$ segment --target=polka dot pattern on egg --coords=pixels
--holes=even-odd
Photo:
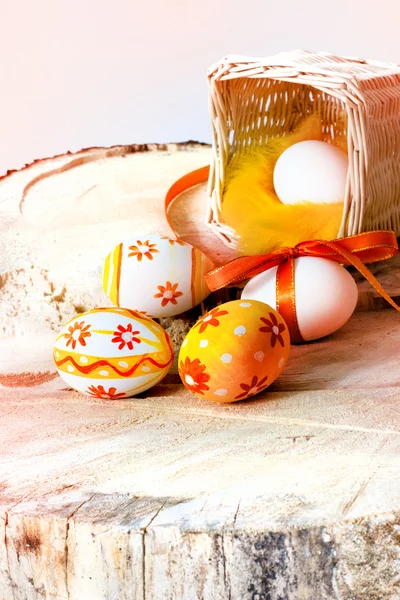
[[[228,353],[226,353],[221,356],[222,363],[223,361],[226,365],[227,364],[231,363],[232,359],[232,355]]]
[[[223,388],[219,388],[221,389],[217,389],[214,393],[214,395],[219,396],[225,396],[228,392],[229,391]]]
[[[242,325],[240,325],[234,329],[234,334],[240,337],[246,334],[246,328]]]
[[[290,351],[290,340],[287,327],[281,316],[272,308],[264,303],[257,301],[245,302],[241,299],[218,306],[202,317],[188,333],[181,347],[178,362],[180,377],[188,390],[201,398],[216,402],[230,402],[244,400],[257,394],[271,384],[279,375],[284,367]]]

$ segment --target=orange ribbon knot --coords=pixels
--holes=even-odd
[[[302,242],[293,247],[283,247],[264,255],[254,256],[243,256],[208,272],[205,276],[209,288],[214,291],[230,285],[235,285],[271,268],[278,266],[276,278],[276,307],[288,325],[292,343],[300,343],[304,341],[299,329],[296,312],[295,291],[295,271],[294,262],[296,258],[306,256],[326,258],[342,264],[354,266],[369,282],[396,310],[400,311],[400,307],[395,303],[364,264],[382,261],[392,257],[398,252],[398,246],[395,234],[391,231],[372,231],[330,241],[316,240]]]

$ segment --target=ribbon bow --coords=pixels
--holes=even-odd
[[[206,282],[212,291],[231,285],[237,284],[271,268],[278,266],[276,277],[276,308],[287,323],[292,343],[300,343],[304,341],[299,329],[296,312],[295,291],[295,271],[294,262],[297,257],[308,256],[326,258],[342,264],[354,266],[370,283],[396,310],[400,311],[400,307],[395,303],[364,264],[382,261],[392,257],[398,252],[398,246],[395,234],[391,231],[372,231],[330,241],[316,240],[302,242],[293,247],[283,247],[264,255],[254,256],[243,256],[210,271],[205,275]]]

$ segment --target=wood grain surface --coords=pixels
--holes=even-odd
[[[13,337],[4,333],[0,356],[7,378],[0,390],[0,600],[276,600],[397,600],[400,596],[400,391],[400,316],[393,310],[370,311],[377,306],[371,296],[340,332],[317,342],[293,348],[285,371],[271,387],[252,400],[228,405],[210,404],[193,396],[179,384],[164,383],[141,395],[127,400],[105,401],[85,397],[67,388],[59,377],[35,367],[49,363],[35,358],[41,347],[41,338],[28,349],[26,363],[31,374],[12,373],[8,353]],[[57,275],[57,263],[69,293],[80,294],[79,282],[67,277],[68,265],[61,251],[80,231],[83,240],[91,234],[95,249],[84,246],[93,260],[105,242],[97,236],[108,229],[116,239],[129,228],[124,219],[130,205],[143,206],[143,190],[147,190],[148,223],[160,223],[162,198],[170,180],[208,161],[208,148],[191,147],[178,152],[164,147],[161,152],[107,156],[94,149],[96,160],[73,167],[82,170],[77,179],[67,181],[67,170],[39,180],[28,189],[19,212],[22,190],[41,173],[67,163],[69,156],[34,165],[35,172],[18,172],[0,182],[0,207],[8,229],[1,230],[2,240],[10,241],[1,259],[4,303],[4,274],[27,268],[30,261],[46,271],[51,282]],[[171,215],[187,239],[208,241],[190,204],[197,199],[179,199]],[[115,194],[111,217],[100,201],[110,163],[112,173],[130,190],[133,171],[142,183],[127,196]],[[72,185],[77,196],[85,188],[92,207],[99,202],[100,221],[86,222],[81,202],[68,208]],[[395,296],[399,280],[399,263],[393,260],[389,270],[379,265],[379,275]],[[92,191],[88,182],[93,175],[106,178]],[[53,263],[43,250],[50,246],[61,258]],[[64,199],[61,206],[49,196],[57,188]],[[96,281],[97,267],[89,271],[86,286]],[[26,236],[21,249],[15,241],[17,232]],[[26,316],[25,326],[32,333],[33,325]],[[77,266],[79,251],[69,257]],[[59,314],[67,314],[59,299]],[[48,222],[41,221],[55,207]],[[29,301],[39,300],[32,290]],[[47,208],[35,211],[42,201]],[[15,288],[8,301],[15,302]],[[94,291],[88,300],[98,301]]]
[[[216,598],[238,600],[259,598],[384,600],[400,597],[399,565],[400,447],[398,340],[400,336],[400,322],[395,311],[358,313],[338,335],[324,341],[293,349],[286,370],[274,386],[251,401],[219,406],[193,397],[181,385],[161,385],[134,399],[112,402],[92,400],[70,390],[58,378],[30,389],[11,388],[0,392],[0,464],[1,500],[0,587],[4,598],[99,599],[153,599],[212,600]]]

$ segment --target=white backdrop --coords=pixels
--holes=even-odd
[[[325,51],[346,55],[400,62],[400,3],[396,0],[277,0],[84,0],[0,0],[0,174],[32,160],[88,146],[140,142],[165,142],[191,139],[210,141],[207,101],[206,71],[208,66],[228,53],[261,56],[298,48]]]

